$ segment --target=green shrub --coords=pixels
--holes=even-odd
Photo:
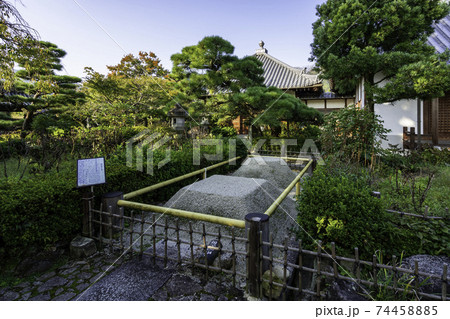
[[[68,171],[59,174],[55,173],[45,175],[19,182],[4,182],[0,188],[0,252],[9,256],[19,256],[27,249],[31,247],[45,248],[46,246],[61,240],[68,240],[72,234],[78,230],[81,224],[80,205],[80,194],[74,189],[75,183],[74,176],[70,176]]]
[[[390,224],[385,222],[386,214],[383,209],[380,200],[372,196],[367,177],[363,174],[347,174],[337,170],[331,171],[323,166],[319,166],[312,176],[308,178],[304,184],[298,202],[299,213],[297,220],[300,227],[299,236],[310,248],[317,247],[315,240],[321,240],[326,248],[331,242],[335,242],[338,250],[341,254],[352,253],[354,248],[358,247],[363,257],[370,258],[376,250],[384,251],[391,247],[392,231]]]
[[[372,163],[375,157],[381,150],[381,140],[386,139],[386,134],[389,130],[384,129],[382,122],[378,116],[366,109],[361,109],[354,106],[350,106],[341,110],[329,113],[325,117],[324,124],[322,127],[321,141],[322,149],[326,156],[331,156],[342,161],[357,163],[361,162],[368,163]]]
[[[0,257],[19,257],[30,248],[42,249],[58,241],[66,241],[70,239],[81,230],[81,194],[84,190],[76,190],[76,160],[70,165],[66,165],[60,173],[52,172],[37,175],[24,181],[8,181],[0,184]],[[106,184],[95,188],[95,195],[98,201],[104,193],[112,191],[122,191],[126,193],[182,175],[212,164],[203,157],[199,166],[193,165],[192,154],[193,149],[190,141],[171,153],[171,161],[158,170],[157,165],[164,157],[165,150],[156,150],[154,157],[155,168],[153,176],[147,174],[145,165],[142,173],[133,167],[126,166],[126,155],[124,146],[119,148],[106,159]],[[166,200],[181,187],[196,180],[195,177],[148,194],[136,199],[142,202],[160,202]],[[225,165],[208,173],[209,175],[228,172],[239,166]],[[246,148],[242,142],[237,142],[236,156],[246,156]],[[215,153],[215,148],[211,146],[206,146],[201,153]],[[228,159],[229,147],[225,142],[223,161]]]

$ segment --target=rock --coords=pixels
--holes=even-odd
[[[23,301],[28,301],[29,297],[31,296],[31,292],[26,292],[28,293],[23,294],[21,298],[18,300]]]
[[[93,275],[93,274],[85,272],[83,272],[79,274],[78,273],[77,278],[80,279],[85,280],[90,279]]]
[[[28,300],[31,301],[49,301],[51,299],[50,294],[46,293],[47,294],[40,294]]]
[[[201,294],[200,299],[198,300],[203,301],[215,301],[216,298],[213,296],[205,294]]]
[[[272,289],[270,289],[270,283],[267,281],[270,281],[270,270],[267,270],[263,275],[263,281],[262,286],[263,292],[265,296],[270,297],[275,300],[279,299],[283,291],[283,288],[276,285],[272,285]],[[274,266],[272,269],[272,282],[280,284],[284,284],[284,272],[283,267],[279,266]],[[286,282],[290,276],[291,272],[288,270],[286,270]]]
[[[156,301],[167,301],[168,299],[168,295],[166,290],[162,288],[161,287],[152,297],[152,299]]]
[[[207,283],[204,288],[205,292],[216,295],[219,295],[221,292],[221,287],[215,282],[211,282],[211,281]]]
[[[360,295],[357,291],[357,283],[351,282],[344,280],[337,279],[331,282],[331,283],[327,288],[327,300],[334,301],[365,301],[367,300]]]
[[[442,278],[443,270],[443,265],[446,264],[448,265],[447,275],[448,281],[450,278],[450,257],[445,256],[419,255],[415,255],[403,259],[401,268],[407,268],[413,270],[415,266],[415,262],[417,259],[419,272],[423,272],[429,274],[436,275]],[[431,278],[424,276],[419,276],[419,288],[421,292],[428,293],[442,293],[442,280],[435,278]],[[447,280],[447,292],[450,291],[450,284]],[[413,288],[415,283],[412,283]]]
[[[76,290],[80,292],[80,293],[85,292],[83,291],[89,287],[89,284],[87,283],[81,283],[83,284],[79,284],[76,288]]]
[[[81,258],[88,257],[96,253],[97,249],[95,243],[93,239],[80,236],[76,236],[71,242],[70,247],[70,253],[71,257],[76,258]]]
[[[62,275],[68,275],[72,273],[78,269],[76,267],[72,267],[70,268],[66,268],[62,271],[59,273]]]
[[[237,171],[233,173],[233,176],[238,176],[242,177],[263,179],[267,180],[275,186],[283,189],[287,188],[292,181],[297,175],[296,173],[292,171],[284,160],[274,157],[270,157],[258,156],[256,157],[248,158],[243,162],[241,166]]]
[[[213,264],[213,266],[228,270],[231,270],[233,265],[233,261],[231,253],[224,253],[226,254],[222,254],[220,258],[220,266],[219,263],[219,258],[216,258]]]
[[[199,283],[195,282],[193,278],[183,275],[176,274],[172,278],[167,284],[166,287],[168,293],[171,297],[175,297],[187,295],[192,295],[202,290],[203,288]]]
[[[64,286],[68,281],[67,279],[57,276],[51,278],[38,287],[38,292],[42,293],[43,292],[53,289],[55,287]]]
[[[56,275],[56,274],[53,270],[52,272],[46,273],[37,278],[37,280],[41,281],[45,281],[47,279],[52,277]]]
[[[4,295],[0,297],[0,301],[13,301],[19,298],[20,296],[19,294],[13,291],[9,291],[4,294]]]
[[[54,301],[68,301],[75,297],[76,295],[76,294],[69,292],[58,296],[51,300]]]

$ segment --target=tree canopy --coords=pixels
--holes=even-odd
[[[29,58],[31,61],[39,44],[36,40],[37,36],[37,32],[29,26],[27,22],[22,17],[15,7],[7,1],[1,0],[0,3],[0,83],[0,89],[4,89],[9,90],[12,86],[15,80],[14,71],[14,64],[17,59]]]
[[[313,25],[314,40],[312,44],[312,58],[322,70],[324,77],[333,79],[336,89],[341,93],[354,92],[359,79],[363,78],[366,90],[366,97],[369,107],[373,111],[374,102],[378,103],[406,98],[437,95],[442,93],[441,89],[436,90],[436,87],[444,87],[449,79],[445,77],[436,77],[432,80],[425,81],[424,75],[448,73],[448,66],[444,63],[433,63],[444,58],[436,55],[433,47],[427,45],[426,40],[433,32],[432,24],[446,16],[449,11],[449,4],[438,0],[347,0],[343,1],[329,0],[316,8],[318,19]],[[386,80],[397,79],[397,83],[382,87],[377,85]],[[382,72],[381,80],[375,77]],[[400,82],[407,78],[407,82]]]
[[[118,64],[114,66],[106,66],[110,72],[107,76],[113,76],[129,78],[143,76],[152,76],[163,77],[167,75],[168,71],[164,69],[160,63],[160,61],[157,57],[154,52],[149,52],[140,51],[136,57],[132,54],[128,54],[124,56]]]
[[[15,75],[16,81],[14,82],[12,94],[8,96],[4,99],[11,108],[6,111],[24,111],[25,120],[22,128],[26,130],[30,129],[31,122],[36,111],[41,110],[49,110],[66,106],[70,104],[74,104],[80,99],[84,98],[84,94],[77,91],[77,83],[81,82],[81,78],[67,75],[57,75],[56,72],[62,70],[61,59],[66,55],[65,51],[59,48],[54,44],[49,42],[40,41],[36,44],[32,43],[29,47],[34,49],[29,51],[35,53],[29,57],[17,56],[16,61],[22,69],[18,70]],[[25,43],[29,41],[35,42],[28,39]]]
[[[189,112],[194,116],[200,116],[205,113],[213,114],[218,112],[221,104],[228,103],[231,95],[242,91],[250,87],[263,85],[263,81],[261,63],[254,57],[247,56],[241,59],[234,55],[234,48],[231,43],[218,36],[208,36],[203,39],[196,45],[184,47],[181,52],[170,56],[173,63],[171,77],[177,81],[177,87],[180,92],[179,99],[183,102],[189,104]]]
[[[110,73],[106,76],[95,71],[91,68],[85,68],[87,78],[83,86],[83,91],[87,96],[87,103],[79,105],[74,114],[77,120],[84,123],[85,119],[90,119],[90,125],[147,125],[165,117],[172,99],[175,94],[173,90],[173,81],[167,78],[167,71],[161,66],[160,61],[154,53],[140,51],[138,58],[130,53],[121,59],[120,63],[114,66],[108,66]]]

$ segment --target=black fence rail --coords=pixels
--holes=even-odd
[[[220,272],[230,275],[235,287],[238,281],[245,282],[248,293],[256,298],[272,300],[334,300],[328,288],[337,282],[343,283],[355,291],[355,296],[368,300],[379,299],[381,294],[395,300],[450,300],[449,289],[448,264],[443,265],[441,274],[428,273],[420,269],[417,260],[410,269],[402,263],[402,259],[393,255],[388,265],[384,264],[379,256],[374,255],[372,261],[361,260],[356,247],[352,258],[337,255],[334,242],[325,247],[318,241],[316,251],[304,249],[301,241],[297,242],[286,237],[279,243],[262,224],[265,214],[250,214],[252,218],[246,218],[246,229],[213,225],[165,216],[148,212],[130,210],[125,212],[121,207],[117,213],[110,206],[105,212],[102,207],[98,210],[89,208],[89,236],[97,240],[101,246],[110,250],[141,257],[148,256],[155,262],[162,262],[165,267],[170,263],[175,266],[189,266],[193,269],[203,269],[206,277],[212,272]],[[428,290],[432,285],[434,290]],[[260,219],[254,217],[260,215]]]

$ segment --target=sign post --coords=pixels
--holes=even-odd
[[[82,234],[83,236],[92,237],[92,227],[90,224],[91,219],[89,215],[90,215],[90,210],[93,204],[94,195],[94,191],[93,189],[94,185],[106,184],[105,161],[104,157],[99,158],[79,159],[77,162],[77,188],[90,187],[90,191],[85,191],[82,198],[83,202],[83,219]]]

